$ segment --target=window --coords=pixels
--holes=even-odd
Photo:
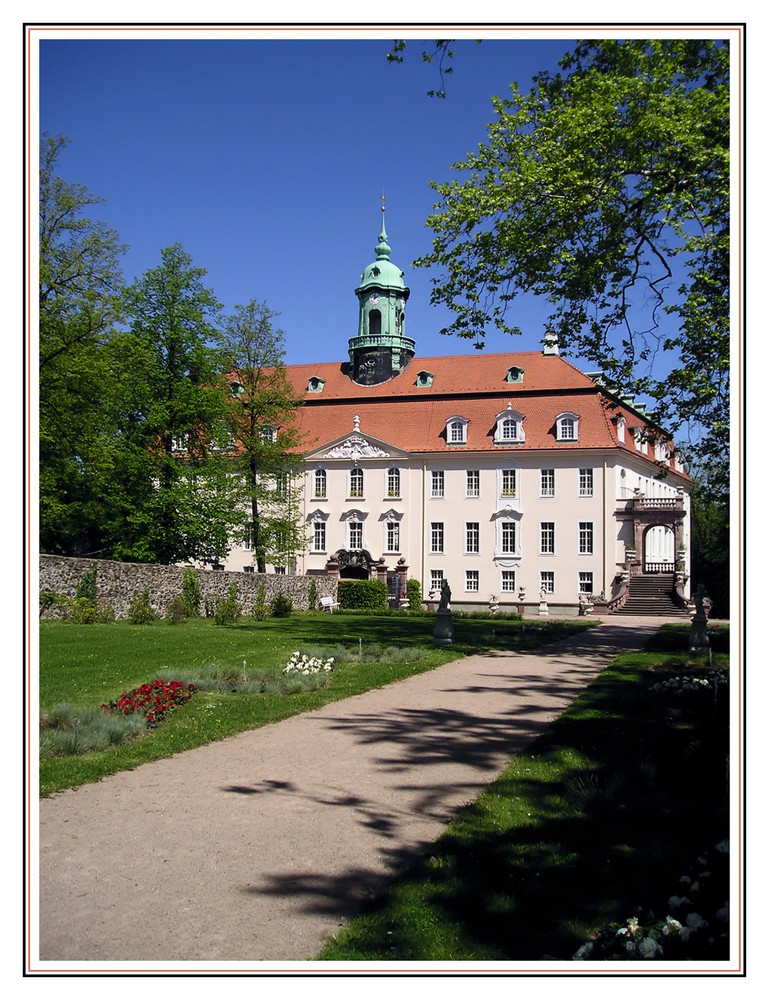
[[[438,592],[442,589],[444,578],[443,570],[436,570],[434,569],[430,571],[430,592]]]
[[[523,382],[524,370],[516,366],[511,366],[508,371],[505,381],[508,383],[518,383]]]
[[[501,570],[501,592],[515,592],[516,588],[515,583],[515,571],[511,570]]]
[[[433,471],[431,475],[431,498],[443,498],[445,495],[445,475],[443,471]]]
[[[633,432],[634,436],[634,442],[636,450],[644,454],[646,453],[646,439],[642,428],[635,428]]]
[[[548,594],[554,594],[555,590],[554,575],[554,571],[542,571],[540,574],[540,592],[544,592]]]
[[[434,377],[433,373],[423,370],[422,370],[417,373],[416,382],[415,384],[419,387],[427,387],[431,385]]]
[[[288,496],[289,488],[289,476],[285,473],[278,473],[275,478],[276,492],[277,495],[284,498]]]
[[[541,497],[555,497],[555,469],[541,469],[540,494]]]
[[[309,377],[307,391],[310,392],[322,392],[325,385],[325,380],[316,376]]]
[[[401,488],[400,483],[400,471],[395,468],[390,468],[387,473],[387,497],[399,497]]]
[[[540,554],[555,554],[555,522],[540,522]]]
[[[576,441],[578,438],[578,423],[579,419],[577,415],[573,413],[562,413],[557,416],[556,421],[556,437],[558,441]]]
[[[616,423],[618,439],[623,444],[625,440],[625,430],[626,422],[624,417],[619,416]]]
[[[512,521],[501,521],[501,552],[504,554],[514,554],[516,551],[516,522]]]
[[[386,522],[386,536],[385,543],[386,551],[393,553],[400,551],[400,525],[398,521],[392,520]]]
[[[591,595],[593,592],[593,572],[579,572],[578,593]]]
[[[243,540],[241,545],[242,551],[253,551],[254,545],[255,527],[253,523],[248,523],[244,526],[243,535]]]
[[[444,522],[431,522],[430,547],[431,553],[444,553]]]
[[[349,492],[348,494],[350,498],[361,498],[365,495],[363,489],[364,483],[364,477],[363,470],[357,467],[350,470],[349,481]]]
[[[593,497],[593,468],[583,468],[579,470],[579,497]]]
[[[477,554],[480,550],[480,522],[466,522],[465,529],[466,529],[465,542],[465,552],[469,554]]]
[[[327,494],[327,475],[325,469],[316,469],[314,475],[314,483],[313,494],[314,498],[326,498]]]
[[[172,438],[172,451],[176,453],[183,452],[187,450],[189,438],[188,434],[186,434]]]
[[[593,522],[579,522],[578,535],[578,550],[580,554],[593,554]]]
[[[475,593],[479,592],[479,570],[465,570],[465,591],[471,593]]]
[[[494,436],[494,444],[512,444],[523,443],[524,439],[523,426],[523,415],[517,411],[513,411],[510,405],[507,410],[503,411],[497,415]]]
[[[313,522],[313,551],[318,552],[322,552],[326,551],[326,523],[320,519]]]
[[[259,432],[262,439],[265,443],[275,443],[277,439],[277,428],[273,425],[266,425],[261,427]]]
[[[503,469],[501,472],[501,480],[500,495],[503,497],[509,497],[514,498],[516,495],[516,470],[512,469]]]
[[[243,394],[244,390],[243,385],[239,382],[235,380],[230,383],[229,388],[229,395],[232,397],[237,397]]]
[[[467,443],[467,419],[460,416],[456,416],[448,419],[446,423],[446,439],[448,444],[453,445],[463,445]]]
[[[368,316],[369,324],[369,335],[381,335],[381,312],[377,309],[371,309]]]
[[[363,522],[351,519],[348,523],[348,548],[353,549],[363,549]]]
[[[469,498],[476,498],[480,497],[480,470],[468,470],[466,473],[466,496]]]

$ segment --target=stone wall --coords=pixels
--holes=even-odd
[[[182,592],[183,569],[176,566],[128,563],[84,558],[72,558],[41,554],[39,558],[39,589],[52,591],[74,597],[77,586],[85,572],[96,568],[97,598],[108,600],[118,618],[126,618],[130,602],[147,590],[151,607],[162,616],[169,601]],[[202,598],[201,615],[207,599],[211,607],[217,599],[226,597],[232,583],[237,586],[237,599],[246,614],[256,602],[258,587],[264,583],[266,605],[281,593],[291,599],[294,610],[307,610],[310,584],[314,579],[318,599],[322,596],[336,596],[337,579],[329,577],[289,576],[220,571],[195,570]]]

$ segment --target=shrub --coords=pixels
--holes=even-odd
[[[233,584],[229,586],[227,598],[218,600],[214,612],[214,620],[217,625],[226,625],[236,623],[242,614],[242,609],[237,600],[237,586]]]
[[[72,599],[63,594],[50,590],[42,590],[39,594],[39,610],[41,618],[47,612],[51,611],[55,608],[61,608],[68,615]]]
[[[416,579],[411,578],[407,582],[407,595],[410,611],[417,611],[421,610],[422,604],[421,583]]]
[[[85,599],[96,602],[96,568],[85,572],[78,583],[75,594],[75,600]]]
[[[137,597],[132,600],[129,606],[127,617],[130,622],[138,625],[147,624],[155,620],[157,616],[150,604],[149,599],[149,593],[146,588],[140,597]]]
[[[113,621],[115,617],[113,607],[105,599],[95,600],[84,598],[76,598],[67,601],[67,617],[78,624],[84,624],[103,623]]]
[[[191,569],[185,569],[183,575],[181,600],[182,599],[186,612],[186,616],[193,618],[199,617],[202,597],[198,580],[197,573]]]
[[[256,620],[261,621],[265,620],[268,615],[268,609],[266,603],[266,593],[264,583],[260,583],[256,596],[256,600],[251,609],[251,614]]]
[[[318,598],[316,581],[313,578],[310,582],[308,590],[308,610],[315,610]]]
[[[278,593],[270,604],[270,612],[273,617],[280,618],[290,616],[293,610],[293,605],[291,599],[284,594]]]
[[[165,611],[165,616],[166,620],[173,624],[177,624],[190,617],[187,604],[182,595],[176,595],[167,603]]]
[[[386,583],[378,580],[341,580],[338,586],[339,603],[342,609],[360,609],[368,611],[388,611],[388,596]]]

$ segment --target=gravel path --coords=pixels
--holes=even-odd
[[[244,969],[308,961],[389,875],[406,867],[423,847],[437,838],[456,809],[473,800],[504,766],[550,723],[620,650],[641,647],[661,619],[613,619],[584,635],[531,653],[493,652],[454,661],[435,670],[269,726],[164,759],[40,801],[40,863],[39,963],[38,970],[72,969],[102,962],[104,970],[138,966],[187,971],[220,963],[242,963]]]

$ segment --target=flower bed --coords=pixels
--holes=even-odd
[[[159,679],[128,692],[124,691],[119,698],[101,706],[110,714],[119,713],[125,715],[142,712],[145,716],[148,729],[154,728],[174,711],[191,698],[195,690],[195,685],[191,683],[186,685],[180,681],[164,681]]]

